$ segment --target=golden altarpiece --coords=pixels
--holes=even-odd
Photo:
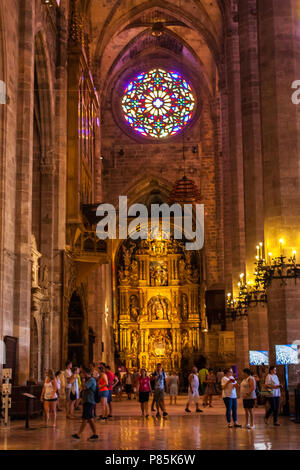
[[[154,370],[156,364],[160,361],[166,371],[177,370],[181,369],[183,362],[189,363],[197,360],[203,347],[203,335],[200,329],[205,329],[206,325],[204,298],[204,293],[200,277],[201,273],[199,255],[195,252],[185,250],[183,243],[175,240],[158,239],[137,240],[128,240],[121,246],[117,259],[118,293],[118,317],[115,323],[115,342],[120,361],[130,369],[142,367],[148,370]]]

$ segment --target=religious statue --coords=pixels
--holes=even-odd
[[[181,315],[183,320],[187,320],[188,318],[188,298],[186,294],[182,294],[181,299]]]
[[[137,321],[138,317],[139,317],[139,313],[138,300],[136,296],[135,295],[131,295],[130,298],[130,314],[131,318],[133,321]]]
[[[131,350],[133,353],[137,353],[138,351],[139,333],[135,330],[133,330],[131,336]]]
[[[129,274],[130,274],[128,269],[121,266],[118,272],[118,276],[120,285],[125,285],[129,284]]]
[[[148,313],[150,313],[151,322],[153,320],[162,320],[168,316],[168,301],[160,296],[158,296],[156,297],[151,298],[148,304]]]
[[[182,283],[184,283],[185,279],[185,272],[186,264],[183,258],[182,257],[179,261],[179,278]]]
[[[189,347],[189,340],[188,333],[185,329],[182,333],[182,350],[188,349]]]
[[[129,247],[130,248],[126,248],[123,244],[122,248],[123,250],[123,259],[125,267],[126,268],[128,268],[130,265],[132,253],[135,247],[135,244],[133,243],[131,243]]]
[[[138,262],[134,259],[131,264],[131,272],[130,277],[132,282],[135,283],[138,281]]]
[[[162,286],[167,285],[168,281],[168,271],[167,264],[165,263],[151,263],[150,266],[150,271],[151,285],[154,286]]]

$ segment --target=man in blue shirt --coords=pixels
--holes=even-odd
[[[94,434],[88,440],[97,440],[98,436],[96,430],[94,419],[94,408],[96,403],[95,400],[95,393],[97,385],[96,380],[92,376],[91,370],[88,368],[83,368],[84,377],[82,381],[82,387],[83,391],[82,394],[83,412],[82,416],[83,420],[78,434],[74,434],[71,436],[75,439],[80,439],[81,436],[88,422]]]

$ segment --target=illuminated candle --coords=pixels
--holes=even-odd
[[[261,242],[259,243],[260,251],[260,259],[264,258],[263,257],[263,243]]]
[[[256,260],[257,259],[258,260],[259,259],[260,249],[259,245],[256,246],[257,252]]]
[[[280,247],[280,255],[283,255],[283,249],[284,239],[281,238],[279,241]]]
[[[296,261],[296,250],[293,250],[293,260]]]
[[[270,251],[268,254],[268,262],[270,266],[272,263],[272,254]]]
[[[240,276],[241,284],[243,287],[244,283],[244,273],[241,273]]]

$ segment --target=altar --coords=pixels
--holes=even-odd
[[[182,364],[188,364],[197,361],[203,349],[203,339],[206,322],[204,300],[204,286],[201,276],[201,257],[199,252],[186,251],[182,242],[174,240],[161,239],[155,240],[149,239],[136,241],[126,240],[119,250],[116,260],[116,267],[118,290],[118,308],[114,331],[116,351],[120,362],[130,370],[142,367],[150,371],[154,370],[157,363],[161,362],[166,372],[178,371],[182,368]]]

